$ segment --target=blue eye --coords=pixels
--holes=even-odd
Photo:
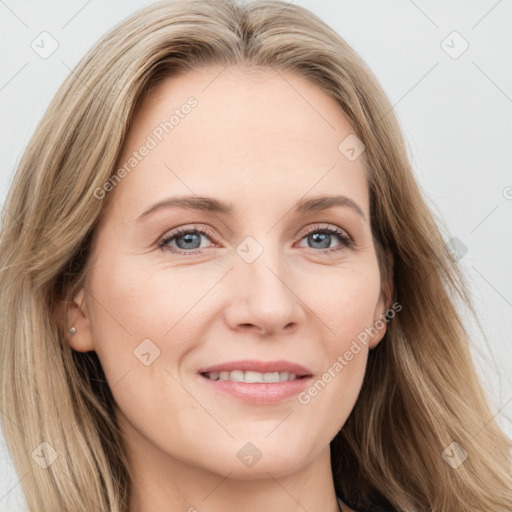
[[[201,244],[201,237],[204,236],[214,240],[214,235],[204,228],[200,227],[198,228],[194,227],[193,229],[189,228],[180,228],[167,236],[160,242],[159,247],[168,252],[186,255],[192,255],[201,253],[199,249]],[[169,245],[170,243],[176,241],[177,248]]]
[[[340,247],[334,248],[330,248],[330,242],[332,241],[333,237],[338,238],[342,245],[341,249],[352,247],[353,242],[346,232],[336,227],[329,227],[315,226],[302,238],[306,238],[314,244],[320,244],[322,247],[315,247],[321,250],[324,254],[340,250]]]
[[[206,228],[193,226],[193,228],[180,228],[164,237],[158,245],[163,250],[174,254],[185,255],[197,255],[202,253],[201,248],[201,237],[206,237],[215,242],[215,235]],[[327,226],[315,226],[302,236],[301,240],[306,239],[313,244],[318,244],[320,247],[307,247],[315,252],[321,252],[324,254],[334,253],[343,249],[352,247],[354,243],[347,233],[340,228]],[[333,238],[337,238],[341,244],[335,248],[330,247]],[[176,246],[170,245],[172,242]]]

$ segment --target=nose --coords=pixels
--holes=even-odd
[[[253,331],[267,336],[285,334],[295,331],[305,317],[304,304],[300,298],[297,283],[292,282],[291,270],[279,248],[270,249],[268,244],[263,251],[254,261],[250,262],[237,254],[228,285],[230,288],[229,301],[225,310],[225,319],[231,329],[241,331]]]

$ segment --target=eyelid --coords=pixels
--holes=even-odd
[[[159,238],[158,242],[158,246],[162,248],[162,244],[169,240],[169,239],[173,239],[183,233],[198,232],[196,233],[202,234],[210,238],[213,242],[218,242],[218,239],[212,229],[205,225],[199,225],[191,224],[177,227],[169,230],[163,235]]]
[[[299,235],[301,239],[311,233],[324,230],[334,232],[338,232],[344,235],[353,243],[353,239],[347,230],[336,225],[327,223],[323,223],[326,225],[321,225],[321,223],[317,223],[313,225],[304,229],[303,231],[299,231],[298,237]]]

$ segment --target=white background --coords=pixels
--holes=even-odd
[[[437,216],[468,249],[460,261],[471,286],[472,293],[487,339],[483,338],[468,319],[471,331],[475,333],[475,360],[485,385],[493,399],[493,413],[510,436],[512,431],[508,418],[512,415],[512,274],[509,269],[512,261],[512,186],[511,158],[512,134],[512,38],[512,2],[508,0],[455,1],[397,0],[383,2],[375,0],[295,0],[296,4],[309,8],[334,28],[368,63],[389,96],[404,132],[417,178]],[[143,0],[69,0],[38,2],[34,0],[0,0],[0,206],[4,201],[15,167],[35,127],[61,83],[78,61],[102,35],[133,12],[151,3]],[[22,511],[23,498],[19,481],[0,435],[0,511]],[[49,58],[43,59],[30,47],[42,31],[48,31],[60,46]],[[462,49],[463,42],[454,31],[467,41],[469,48],[456,59],[447,54],[443,46],[454,55]]]

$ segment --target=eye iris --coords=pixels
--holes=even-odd
[[[315,247],[318,248],[328,248],[330,245],[330,239],[331,235],[326,233],[315,233],[309,236],[309,238],[315,243],[319,242],[323,244],[322,247]],[[327,244],[325,244],[325,241],[327,241]]]
[[[186,234],[176,238],[176,242],[179,248],[182,249],[195,249],[199,247],[200,245],[200,237],[201,235],[197,233],[188,233]],[[187,245],[198,241],[199,242],[199,246],[195,247],[189,247],[191,246]],[[184,245],[179,243],[180,240],[185,240],[185,245],[183,248],[182,245]],[[195,236],[195,241],[194,239]]]

